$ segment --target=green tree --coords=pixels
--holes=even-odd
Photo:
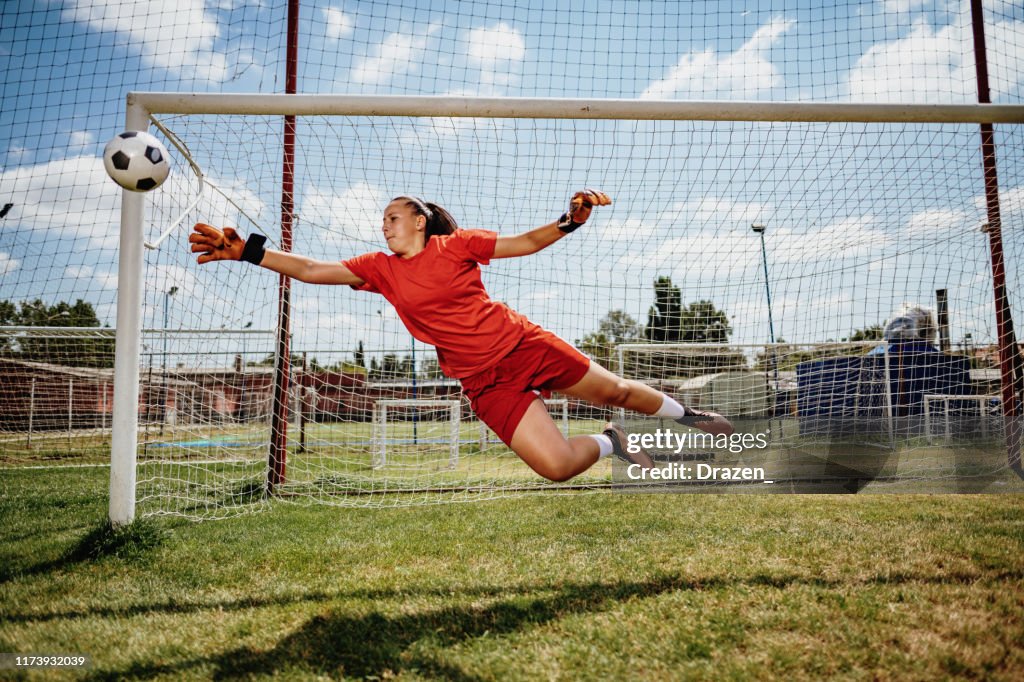
[[[727,316],[724,312],[717,309],[711,301],[701,300],[690,304],[680,312],[680,326],[679,339],[684,342],[707,343],[727,343],[732,330]]]
[[[643,338],[641,329],[637,321],[622,310],[612,310],[599,322],[599,332],[604,334],[615,344],[635,342]]]
[[[445,377],[436,356],[429,356],[420,364],[419,371],[419,376],[425,379],[440,379]]]
[[[866,341],[881,340],[883,337],[883,328],[879,323],[865,328],[856,330],[848,339],[842,339],[846,341],[856,342],[861,341]]]
[[[598,331],[588,334],[581,339],[576,340],[575,345],[601,365],[605,367],[610,367],[613,361],[614,349],[619,344],[639,341],[643,339],[643,333],[638,323],[630,316],[622,310],[612,310],[600,321]]]
[[[381,369],[382,379],[388,381],[398,378],[399,366],[399,360],[397,354],[393,353],[388,353],[383,356]]]
[[[655,343],[674,343],[680,341],[682,310],[680,289],[672,283],[671,278],[666,276],[661,276],[654,281],[655,303],[649,310],[648,321],[645,331],[648,340]]]
[[[13,326],[18,325],[18,311],[17,307],[13,302],[5,300],[0,300],[0,326]]]
[[[0,300],[0,327],[18,325],[18,311],[17,307],[13,302],[5,300]],[[10,355],[14,350],[14,343],[11,337],[5,335],[0,338],[0,355]]]
[[[719,309],[709,300],[700,300],[683,307],[681,301],[681,292],[678,286],[673,284],[670,277],[661,276],[654,282],[655,302],[649,311],[645,335],[648,340],[657,343],[726,343],[732,331],[727,314]]]
[[[726,344],[732,331],[727,313],[718,309],[710,300],[698,300],[683,307],[680,288],[673,283],[670,277],[660,276],[654,281],[655,301],[648,314],[648,322],[644,332],[645,337],[653,343],[701,343]],[[648,355],[642,362],[647,363],[642,371],[651,376],[677,377],[690,376],[708,371],[728,369],[736,364],[735,354],[716,352],[696,355],[691,349]]]
[[[400,356],[394,353],[387,353],[383,357],[379,367],[375,358],[371,358],[371,362],[368,377],[371,381],[386,381],[409,380],[413,379],[413,363],[411,354]]]
[[[13,340],[5,340],[0,346],[0,352],[23,360],[80,367],[107,368],[114,366],[114,339],[108,336],[72,334],[39,336],[24,334]],[[39,299],[31,301],[24,301],[17,305],[10,301],[0,301],[0,324],[8,326],[23,326],[69,328],[100,328],[101,324],[93,305],[81,299],[76,300],[73,304],[63,301],[50,305]]]

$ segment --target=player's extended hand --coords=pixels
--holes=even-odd
[[[569,210],[558,220],[558,227],[564,232],[572,232],[588,220],[594,206],[602,206],[611,205],[612,201],[610,197],[603,192],[589,188],[575,193],[570,200]]]
[[[227,227],[222,230],[204,223],[196,223],[189,237],[192,252],[201,254],[198,258],[198,263],[203,264],[218,260],[241,260],[246,241],[233,228]]]

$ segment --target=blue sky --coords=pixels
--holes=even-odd
[[[986,244],[977,227],[985,220],[976,127],[577,123],[404,120],[388,124],[363,120],[302,122],[297,204],[301,222],[295,249],[337,259],[380,247],[375,230],[384,202],[405,191],[439,199],[468,227],[490,227],[507,234],[551,220],[573,188],[598,184],[618,200],[580,233],[535,258],[492,265],[486,277],[491,293],[571,340],[593,330],[607,310],[620,307],[644,323],[655,276],[667,274],[683,287],[684,302],[708,297],[732,316],[735,340],[754,344],[768,339],[760,245],[748,230],[751,222],[766,222],[776,333],[790,340],[823,341],[886,319],[904,301],[932,304],[935,287],[950,288],[955,339],[995,340]],[[967,2],[877,1],[806,7],[810,3],[512,2],[305,2],[301,14],[299,88],[302,92],[808,101],[971,102],[976,96]],[[126,91],[283,92],[284,14],[278,3],[184,0],[164,9],[159,2],[53,1],[4,3],[0,10],[0,70],[4,77],[4,105],[0,114],[0,200],[16,204],[0,225],[0,298],[89,299],[112,326],[116,287],[118,190],[101,173],[102,144],[121,129]],[[271,327],[273,277],[234,266],[202,271],[184,253],[184,232],[147,257],[146,325],[160,328],[166,302],[171,327]],[[278,214],[279,130],[276,123],[162,121],[183,138],[215,182],[256,220],[255,226],[215,194],[206,199],[195,217],[274,232]],[[373,347],[406,348],[409,339],[381,298],[347,291],[299,286],[296,290],[296,347],[350,350],[359,339]],[[1020,103],[1024,66],[1024,8],[1013,2],[984,3],[994,101]],[[1024,204],[1021,133],[1003,126],[999,153],[1004,222],[1020,226]],[[195,185],[178,157],[170,182],[150,195],[150,235],[178,216]],[[1010,281],[1019,280],[1020,239],[1007,230]]]

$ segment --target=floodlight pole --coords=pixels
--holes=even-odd
[[[756,223],[751,225],[752,232],[758,233],[760,237],[768,310],[768,314],[771,348],[769,356],[771,367],[773,371],[775,384],[775,392],[772,393],[772,399],[771,412],[774,417],[775,413],[776,403],[775,393],[779,390],[779,380],[775,345],[776,341],[774,331],[772,308],[767,261],[765,238],[764,234],[766,230],[766,225]]]

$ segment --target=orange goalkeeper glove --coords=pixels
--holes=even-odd
[[[589,217],[593,207],[610,205],[612,201],[608,194],[590,188],[574,193],[570,201],[569,210],[558,219],[557,226],[563,233],[571,233],[584,224]]]
[[[227,227],[222,230],[203,223],[197,223],[194,227],[194,232],[189,237],[192,252],[203,254],[198,257],[198,264],[219,260],[244,260],[259,265],[265,253],[264,244],[266,240],[265,236],[256,234],[250,235],[247,239],[243,239],[234,228]]]

